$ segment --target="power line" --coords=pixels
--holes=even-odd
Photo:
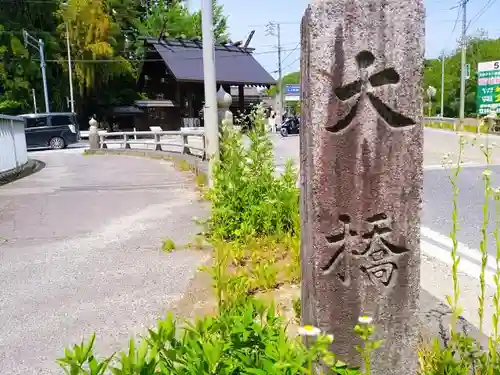
[[[451,32],[449,37],[445,44],[445,46],[449,44],[449,43],[452,38],[458,24],[462,10],[462,8],[458,8],[457,16],[455,20],[454,25]]]
[[[72,59],[72,62],[81,63],[123,63],[128,61],[131,62],[164,62],[164,59],[156,59],[152,58],[148,59],[131,58],[124,57],[121,59],[98,59],[94,60],[90,59]],[[275,49],[270,51],[258,52],[250,54],[253,56],[258,55],[272,54],[276,53]],[[55,62],[59,63],[69,61],[64,59],[49,59],[45,61],[53,63]],[[239,55],[226,55],[220,56],[216,59],[229,58],[237,58]],[[202,57],[189,57],[182,60],[202,60]],[[285,52],[294,51],[295,49],[291,50],[281,49]],[[36,59],[31,59],[34,61],[39,61]]]
[[[300,60],[300,56],[299,55],[296,59],[285,67],[284,70],[289,68],[293,65],[299,60]]]
[[[489,0],[479,11],[469,22],[467,26],[467,30],[471,25],[471,24],[480,18],[496,1],[497,0]]]
[[[286,59],[290,57],[293,52],[297,50],[300,46],[300,42],[298,42],[295,48],[290,52],[289,53],[281,62],[283,63]]]
[[[284,22],[272,21],[265,24],[258,24],[248,25],[248,27],[268,27],[270,23],[284,25],[297,25],[301,23],[300,21],[294,21]]]

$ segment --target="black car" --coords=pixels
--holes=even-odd
[[[25,128],[25,134],[28,149],[35,148],[44,148],[49,147],[53,149],[62,149],[71,144],[79,142],[80,136],[79,127],[74,113],[40,113],[38,114],[26,114],[20,116],[26,119]]]

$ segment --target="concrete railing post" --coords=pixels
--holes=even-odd
[[[99,139],[98,129],[97,127],[98,123],[93,116],[89,121],[89,139],[90,149],[92,150],[96,150],[100,148]],[[102,138],[101,141],[102,143]]]
[[[160,141],[161,143],[161,135],[157,133],[154,133],[155,146],[155,150],[158,151],[162,151],[162,147]]]
[[[223,120],[229,121],[233,122],[232,121],[233,116],[231,111],[229,109],[232,103],[232,97],[229,93],[225,92],[222,85],[217,93],[218,118],[219,130]],[[220,135],[220,130],[219,133]]]
[[[191,153],[189,145],[189,141],[187,133],[182,135],[183,143],[183,148],[182,153],[185,154],[190,155]]]
[[[490,111],[489,114],[484,118],[487,120],[488,126],[488,133],[489,133],[493,132],[496,124],[497,115],[495,111]]]
[[[129,138],[128,134],[124,134],[123,137],[123,148],[128,149],[132,148],[131,147],[129,143],[128,144]]]
[[[202,135],[202,150],[203,148],[202,155],[202,160],[206,160],[207,156],[206,144],[206,140],[205,135]]]
[[[98,135],[98,136],[100,140],[100,148],[105,149],[107,148],[106,140],[105,139],[105,135]]]

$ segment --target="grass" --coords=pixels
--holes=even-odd
[[[164,240],[162,244],[162,251],[169,253],[173,252],[176,248],[175,242],[171,239],[169,238],[165,240]]]
[[[454,125],[450,123],[446,122],[434,122],[430,123],[425,121],[424,126],[426,127],[438,129],[450,130],[454,130]],[[471,125],[463,125],[462,130],[466,132],[475,133],[477,133],[477,126]],[[480,133],[484,134],[489,132],[488,131],[488,126],[486,125],[480,125]],[[458,126],[457,129],[458,131]]]

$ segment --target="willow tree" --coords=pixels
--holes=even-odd
[[[77,82],[82,91],[95,91],[114,74],[130,67],[128,61],[122,57],[116,55],[115,51],[116,37],[120,31],[112,21],[110,14],[113,10],[108,8],[105,0],[70,0],[60,9],[62,23],[59,27],[61,35],[65,37],[67,23],[72,54],[74,62],[74,69]]]
[[[61,23],[58,28],[62,39],[66,37],[66,26],[68,26],[72,57],[74,64],[74,82],[79,88],[79,97],[76,103],[78,113],[84,118],[89,116],[93,113],[99,113],[106,111],[105,107],[116,103],[110,103],[109,97],[114,96],[115,92],[109,86],[110,81],[125,74],[132,75],[132,68],[130,62],[122,56],[122,52],[119,41],[121,37],[119,25],[114,21],[113,14],[117,12],[110,7],[106,0],[68,0],[66,4],[60,8],[59,12]],[[67,69],[67,61],[64,56],[61,60],[61,66]]]

